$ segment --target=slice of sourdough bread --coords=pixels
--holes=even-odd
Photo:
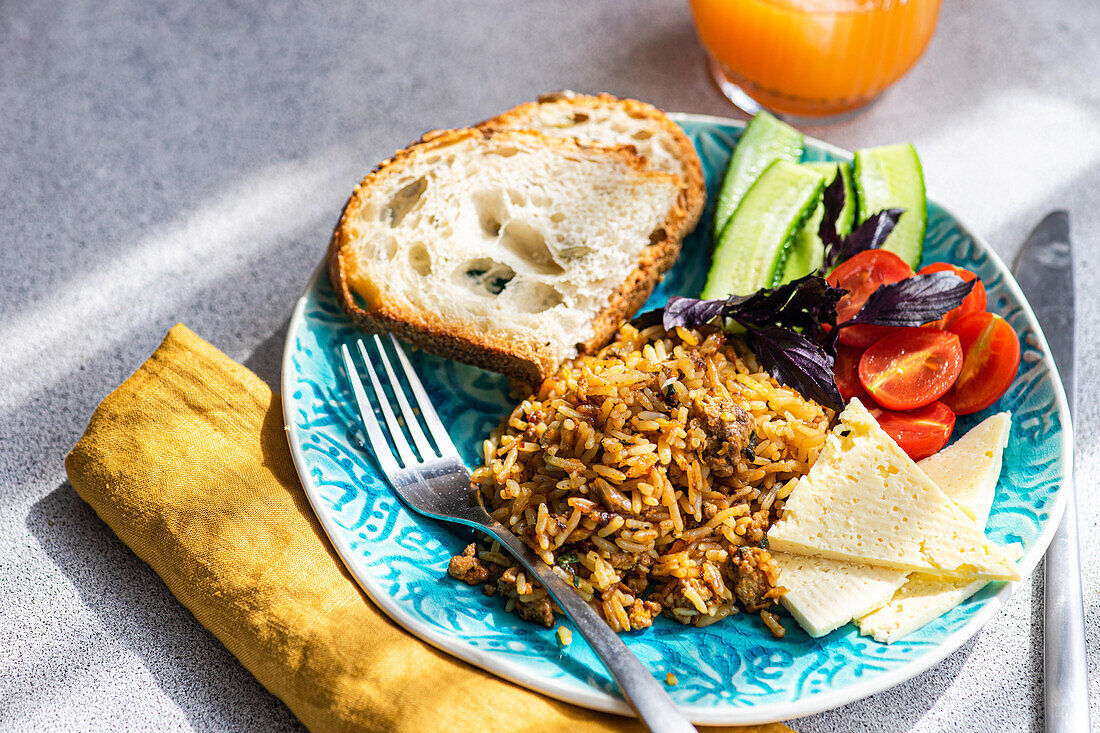
[[[526,131],[459,130],[436,132],[385,161],[359,184],[345,208],[330,245],[328,273],[345,310],[361,328],[390,330],[433,352],[533,382],[551,373],[563,360],[606,343],[624,319],[633,314],[677,256],[687,213],[682,206],[680,178],[651,168],[629,147],[610,148]]]
[[[619,98],[608,94],[582,95],[566,90],[545,95],[534,102],[525,103],[480,124],[481,129],[532,129],[554,137],[570,137],[606,145],[632,145],[654,169],[678,175],[681,179],[683,195],[682,204],[688,215],[685,221],[684,237],[694,228],[702,214],[706,203],[705,180],[700,160],[691,141],[679,126],[673,122],[659,108],[636,100]]]

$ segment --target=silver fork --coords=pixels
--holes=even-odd
[[[388,336],[431,438],[425,434],[394,371],[381,339],[376,334],[373,339],[406,428],[416,449],[410,445],[388,399],[362,339],[356,342],[391,439],[383,433],[347,345],[341,347],[343,360],[373,453],[391,485],[408,506],[423,514],[436,519],[460,523],[491,535],[514,556],[546,589],[607,667],[628,702],[651,731],[676,732],[696,731],[662,686],[589,604],[579,596],[571,585],[552,571],[536,553],[485,511],[468,472],[400,345],[392,335]]]

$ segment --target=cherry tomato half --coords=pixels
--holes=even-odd
[[[944,396],[944,402],[958,414],[969,414],[982,410],[996,402],[1012,384],[1018,370],[1021,354],[1019,339],[1011,326],[1002,317],[986,312],[967,314],[951,325],[951,330],[959,337],[963,353],[963,366],[953,388]]]
[[[895,410],[910,410],[930,404],[945,394],[955,382],[963,366],[963,352],[959,337],[953,333],[931,328],[912,328],[884,337],[866,350],[860,359],[858,371],[861,384],[880,406]]]
[[[965,281],[977,280],[974,287],[959,307],[945,314],[943,318],[927,325],[947,329],[960,318],[970,313],[981,312],[985,311],[987,306],[987,296],[983,282],[975,273],[960,267],[942,262],[936,262],[922,267],[918,274],[928,274],[936,272],[951,272],[959,276]]]
[[[843,323],[856,315],[867,299],[880,285],[898,282],[914,275],[913,271],[898,255],[885,250],[873,249],[860,252],[839,265],[827,278],[829,284],[849,291],[837,304],[838,323]]]
[[[845,403],[854,397],[858,397],[865,402],[869,399],[859,379],[858,370],[859,360],[863,351],[842,344],[837,347],[837,354],[834,366],[834,376],[835,382]]]
[[[943,448],[949,439],[955,424],[955,415],[944,403],[937,401],[918,409],[905,412],[897,412],[889,410],[874,409],[870,410],[882,428],[915,462],[934,454]]]

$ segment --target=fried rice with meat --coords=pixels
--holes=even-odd
[[[833,413],[763,373],[741,341],[714,329],[665,331],[660,325],[640,330],[627,323],[604,350],[569,362],[512,412],[484,445],[484,464],[471,476],[491,514],[534,549],[553,570],[574,585],[616,632],[647,628],[659,612],[682,623],[705,627],[741,610],[760,614],[774,634],[784,633],[771,608],[784,589],[777,584],[778,570],[761,544],[798,478],[807,472],[821,451]],[[544,590],[495,545],[471,546],[450,561],[450,575],[505,597],[508,609],[551,628],[558,610]]]

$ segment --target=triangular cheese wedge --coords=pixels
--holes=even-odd
[[[881,642],[891,643],[913,632],[939,617],[967,599],[987,584],[987,580],[950,580],[921,573],[913,573],[887,604],[856,620],[861,633],[870,636]],[[1016,561],[1022,556],[1022,548],[1018,545],[1008,545],[1005,552]]]
[[[983,580],[950,580],[921,573],[912,573],[904,584],[885,605],[856,620],[856,624],[863,635],[871,636],[879,642],[891,643],[931,622],[974,594],[989,581]]]
[[[986,525],[1002,463],[1003,450],[1007,443],[1011,425],[1010,413],[1005,412],[992,416],[973,428],[956,442],[918,464],[949,497],[981,527]],[[914,572],[885,606],[857,619],[856,623],[862,634],[871,636],[880,642],[891,643],[922,627],[969,598],[986,584],[985,580],[951,580]],[[1019,546],[1012,545],[1004,549],[1015,561],[1023,553]]]
[[[1015,580],[1020,577],[1014,565],[1001,549],[986,539],[980,527],[946,496],[882,429],[860,401],[853,399],[840,417],[840,423],[827,437],[825,446],[811,470],[801,478],[785,504],[783,517],[768,532],[769,550],[884,566],[948,577]]]
[[[825,635],[856,618],[883,606],[906,581],[909,571],[822,558],[775,552],[770,555],[780,570],[779,584],[788,590],[778,599],[808,634],[815,638]]]
[[[935,484],[981,527],[985,526],[990,511],[1002,465],[1002,455],[1010,434],[1011,418],[1009,413],[1002,412],[985,420],[973,428],[952,445],[917,463]]]

